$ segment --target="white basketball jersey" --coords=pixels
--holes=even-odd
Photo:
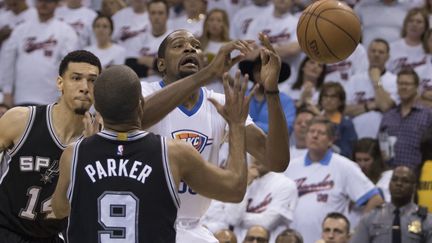
[[[76,9],[72,9],[65,6],[57,8],[55,12],[55,16],[59,19],[70,25],[76,32],[78,36],[79,40],[79,48],[83,48],[89,45],[93,34],[92,26],[93,22],[97,15],[95,11],[90,9],[86,7],[81,7]]]
[[[181,139],[192,144],[192,146],[200,152],[203,158],[218,166],[218,156],[219,148],[223,141],[226,131],[227,124],[223,117],[219,114],[213,105],[207,99],[211,97],[216,99],[219,103],[224,104],[225,99],[224,95],[216,93],[205,88],[200,88],[200,94],[199,101],[191,110],[187,110],[184,106],[179,106],[166,116],[158,123],[146,130],[167,137],[175,139]],[[181,202],[181,206],[178,212],[178,219],[199,219],[207,210],[210,204],[211,200],[197,194],[182,181],[179,187],[179,193]],[[160,89],[164,86],[164,82],[142,83],[142,87],[143,95],[146,96]],[[249,116],[247,125],[252,122]]]

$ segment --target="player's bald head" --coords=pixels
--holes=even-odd
[[[105,121],[114,123],[127,122],[133,122],[137,120],[138,113],[141,95],[141,86],[139,78],[133,70],[126,66],[122,65],[113,66],[106,69],[101,73],[95,82],[94,87],[95,108],[101,115]]]

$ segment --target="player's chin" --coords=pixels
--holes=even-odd
[[[188,69],[186,70],[180,70],[179,74],[180,78],[184,78],[194,74],[198,72],[200,70],[196,69]]]
[[[90,106],[82,105],[80,106],[78,106],[74,108],[74,113],[78,115],[83,115],[89,110]]]

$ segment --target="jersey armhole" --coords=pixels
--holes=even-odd
[[[70,178],[70,182],[68,188],[67,194],[70,205],[72,202],[74,188],[76,175],[76,171],[77,163],[78,159],[79,147],[83,139],[79,139],[76,143],[73,148],[73,152],[71,160]]]
[[[166,142],[166,138],[162,137],[161,138],[162,158],[163,167],[166,180],[168,188],[169,191],[173,200],[174,205],[178,208],[180,208],[180,199],[178,193],[178,191],[173,178],[169,164],[168,155],[168,150]]]
[[[34,122],[36,114],[36,108],[35,106],[31,106],[29,107],[28,107],[30,111],[29,119],[28,120],[26,126],[22,135],[18,142],[14,147],[7,151],[7,154],[11,157],[15,155],[19,150],[22,146],[27,138],[30,132]]]

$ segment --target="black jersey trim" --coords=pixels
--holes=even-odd
[[[71,167],[70,176],[70,182],[67,193],[68,197],[70,203],[72,203],[73,194],[74,190],[76,174],[76,170],[78,161],[78,157],[79,147],[83,139],[79,139],[76,143],[73,148],[73,152],[71,160],[71,164],[70,169]]]
[[[180,209],[180,199],[178,194],[178,190],[173,179],[173,177],[170,169],[168,157],[168,151],[165,137],[161,137],[162,158],[162,161],[165,173],[164,172],[165,176],[167,182],[168,188],[172,198],[175,206]]]
[[[133,131],[135,132],[127,133],[127,137],[126,141],[134,141],[140,139],[144,137],[148,134],[148,132],[142,131]],[[100,136],[111,140],[119,140],[118,137],[118,133],[111,131],[106,130],[102,130],[102,131],[96,134]]]
[[[12,160],[12,157],[8,156],[4,156],[6,155],[4,153],[1,162],[0,160],[0,166],[2,166],[1,164],[6,163],[6,165],[4,171],[2,169],[4,168],[0,168],[0,172],[2,173],[0,179],[0,185],[1,185],[4,179],[8,173],[10,167],[9,165]],[[7,160],[6,157],[9,157]]]
[[[67,146],[68,145],[64,145],[55,133],[55,131],[53,125],[53,119],[52,112],[53,104],[51,104],[47,106],[46,121],[47,119],[47,126],[50,134],[53,139],[54,142],[60,149],[64,150]]]
[[[26,127],[22,136],[16,145],[11,149],[7,152],[10,156],[11,157],[15,155],[19,150],[22,146],[30,133],[32,126],[33,126],[36,115],[36,108],[35,106],[32,106],[28,107],[30,111],[29,118],[28,123],[27,121]]]

